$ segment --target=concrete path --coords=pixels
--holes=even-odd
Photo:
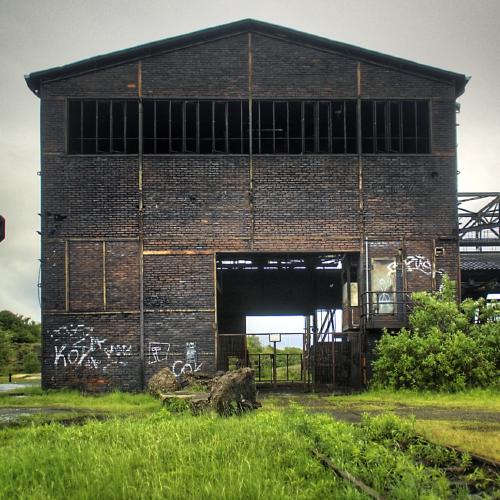
[[[25,388],[35,386],[33,385],[37,385],[33,383],[2,383],[4,384],[0,384],[0,392],[4,392],[12,390]]]

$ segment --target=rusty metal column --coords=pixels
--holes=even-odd
[[[138,105],[139,116],[138,133],[138,180],[139,202],[139,266],[139,286],[140,328],[139,332],[140,354],[140,385],[143,390],[145,386],[144,337],[144,223],[143,219],[144,215],[143,194],[143,113],[142,90],[142,64],[139,60],[137,69],[138,93],[139,100]]]
[[[364,276],[364,287],[361,286],[358,292],[365,293],[364,297],[368,307],[369,296],[367,292],[369,287],[368,270],[368,244],[366,235],[365,216],[364,189],[362,154],[362,115],[361,111],[362,81],[361,63],[358,61],[356,69],[356,94],[357,98],[356,113],[356,136],[358,159],[358,179],[360,227],[360,271],[365,266],[365,273],[358,273],[359,286]],[[364,307],[363,301],[361,301],[360,314],[360,326],[358,344],[358,365],[362,371],[361,365],[364,357],[366,330],[365,328],[367,315],[363,321],[363,314],[367,314],[369,310],[363,311]]]
[[[308,314],[305,318],[305,324],[303,342],[303,370],[304,388],[304,392],[308,391],[311,388],[309,387],[310,379],[309,381],[310,375],[310,317]]]
[[[335,330],[333,327],[332,336],[332,385],[334,391],[336,387],[336,370],[335,349]]]
[[[273,384],[276,388],[277,382],[277,352],[276,341],[274,341],[273,344],[273,363],[272,370]]]
[[[252,38],[251,33],[248,33],[248,106],[249,112],[248,116],[249,122],[248,124],[249,128],[248,138],[249,138],[249,201],[250,223],[250,248],[253,249],[254,245],[255,216],[254,211],[254,182],[253,159],[253,117],[252,113],[253,101],[253,61]]]
[[[215,251],[213,254],[213,270],[214,300],[214,313],[213,324],[214,346],[215,368],[217,371],[219,364],[219,346],[218,323],[218,306],[217,295],[218,291],[217,280],[217,255]]]

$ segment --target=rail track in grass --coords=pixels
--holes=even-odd
[[[399,448],[402,452],[410,456],[415,463],[440,470],[449,482],[452,494],[465,490],[473,498],[500,498],[500,462],[466,451],[454,446],[450,446],[433,443],[418,435],[414,435],[416,442],[412,445],[418,445],[419,451],[416,455],[405,453],[404,447]],[[313,456],[320,461],[323,466],[339,477],[349,482],[365,495],[376,500],[383,500],[387,497],[366,483],[338,465],[334,461],[328,454],[321,450],[326,449],[318,439],[316,443],[317,447],[311,450]]]

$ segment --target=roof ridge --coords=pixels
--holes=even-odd
[[[300,43],[318,46],[345,54],[350,57],[355,57],[376,62],[395,67],[400,70],[406,70],[428,75],[446,81],[455,86],[455,92],[457,97],[463,93],[468,79],[465,75],[434,67],[364,48],[286,27],[250,18],[240,20],[150,42],[132,47],[95,56],[71,63],[30,73],[24,77],[28,86],[37,96],[43,81],[66,77],[79,72],[93,71],[111,64],[117,64],[143,57],[148,57],[159,51],[178,48],[195,43],[207,42],[216,38],[234,35],[241,32],[255,31]]]

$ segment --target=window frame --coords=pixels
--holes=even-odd
[[[183,155],[250,155],[250,141],[252,141],[252,155],[284,155],[288,156],[333,155],[376,155],[403,156],[432,154],[432,99],[300,99],[227,99],[149,98],[67,98],[66,103],[66,119],[65,136],[66,154],[74,156],[132,156],[137,154],[178,156]],[[84,105],[89,102],[94,103],[95,123],[94,137],[84,137]],[[113,111],[115,103],[123,103],[123,137],[115,137],[113,131]],[[406,138],[403,127],[405,103],[411,103],[414,110],[414,135]],[[158,103],[164,103],[164,109],[168,108],[168,137],[158,137]],[[211,117],[208,121],[212,138],[204,137],[201,132],[202,122],[200,118],[202,103],[211,103]],[[99,137],[99,111],[104,102],[108,104],[108,118],[104,120],[109,128],[109,134],[105,137]],[[79,103],[79,136],[71,136],[71,103]],[[127,122],[129,103],[135,103],[137,137],[129,135]],[[224,137],[217,137],[215,124],[217,106],[222,107]],[[153,109],[152,123],[153,137],[146,136],[146,104]],[[371,107],[372,134],[367,136],[363,113],[366,106]],[[172,126],[173,108],[177,108],[181,135],[173,137]],[[263,109],[266,105],[268,117],[272,117],[270,130],[262,127]],[[393,108],[398,110],[398,136],[393,138]],[[426,137],[419,135],[419,118],[424,108],[425,127]],[[414,141],[414,152],[404,152],[405,141]],[[384,110],[382,134],[377,118],[379,108]],[[187,109],[196,119],[194,127],[187,124]],[[91,152],[85,152],[85,141],[96,141]],[[120,151],[113,151],[113,141],[124,141]],[[296,119],[300,112],[300,119],[293,128],[291,118],[292,105]],[[100,151],[101,142],[109,141],[108,151]],[[72,141],[79,141],[78,151],[72,151]],[[237,118],[232,121],[230,109],[237,110]],[[250,102],[252,106],[252,130],[250,135]],[[203,148],[200,142],[210,140],[210,146]],[[188,128],[195,133],[195,137],[187,137]],[[127,144],[135,141],[135,145],[130,152]],[[231,130],[238,130],[239,136],[232,137]],[[339,118],[342,132],[337,134]],[[159,140],[164,141],[163,148],[157,146]],[[393,147],[397,139],[399,151]],[[299,129],[301,137],[294,137]],[[422,145],[426,146],[424,151],[419,149]]]
[[[379,156],[383,155],[394,156],[413,156],[433,155],[432,114],[432,99],[420,98],[416,99],[398,98],[386,98],[382,99],[361,99],[360,102],[361,131],[366,123],[363,120],[363,104],[371,104],[371,112],[373,127],[373,131],[371,136],[367,136],[361,133],[361,155],[372,155]],[[404,103],[412,103],[414,110],[414,120],[415,132],[413,136],[409,137],[404,136],[404,118],[403,114]],[[393,149],[392,141],[396,138],[391,136],[391,105],[398,104],[399,121],[398,126],[399,133],[397,138],[399,142],[399,151]],[[425,137],[418,135],[418,109],[420,103],[425,105],[426,130],[427,134]],[[385,112],[384,121],[384,133],[381,137],[377,129],[377,104],[383,104]],[[415,151],[411,152],[404,152],[405,142],[410,140],[415,141]],[[378,146],[377,142],[383,138],[385,151],[378,151]],[[425,141],[426,145],[425,151],[419,151],[419,141]],[[365,148],[366,141],[372,141],[371,151],[366,151]]]

